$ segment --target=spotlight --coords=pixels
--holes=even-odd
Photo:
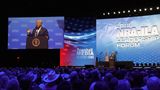
[[[122,12],[118,11],[118,15],[119,14]]]
[[[17,60],[20,59],[19,55],[18,57],[17,55]]]
[[[105,15],[105,13],[102,14]]]
[[[116,14],[116,12],[113,12],[113,14]]]
[[[130,13],[130,10],[128,10],[128,13]]]
[[[144,8],[144,11],[147,11],[147,8]]]
[[[107,14],[110,15],[109,11]]]
[[[159,10],[159,7],[156,7],[157,10]]]
[[[122,12],[125,13],[125,11]]]
[[[134,12],[136,12],[136,9],[134,9]]]
[[[140,13],[142,10],[143,9],[139,9]]]
[[[148,9],[151,11],[154,9],[152,8]]]

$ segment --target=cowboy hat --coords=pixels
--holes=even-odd
[[[43,81],[48,83],[53,82],[57,80],[59,78],[60,74],[56,74],[54,70],[50,70],[52,71],[48,71],[50,72],[48,73],[43,77]]]

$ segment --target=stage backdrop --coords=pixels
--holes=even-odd
[[[125,18],[105,19],[99,19],[96,21],[97,29],[97,37],[96,35],[97,41],[96,45],[97,49],[97,55],[98,59],[104,61],[106,55],[110,55],[113,51],[116,51],[117,53],[117,60],[120,61],[132,61],[135,63],[160,63],[160,19],[160,15],[150,15],[148,16],[129,17]]]
[[[26,47],[27,30],[28,29],[34,30],[32,29],[34,29],[36,24],[35,24],[38,19],[42,20],[43,24],[43,28],[44,27],[48,30],[49,36],[49,49],[53,49],[62,48],[64,47],[64,37],[63,33],[64,25],[64,17],[60,16],[58,17],[31,17],[17,18],[19,17],[14,18],[12,17],[8,18],[8,49],[25,49]]]
[[[66,17],[65,20],[64,40],[65,46],[64,44],[64,48],[60,50],[60,65],[63,66],[78,66],[91,65],[95,65],[95,61],[96,41],[96,37],[95,22],[95,18],[90,17],[74,18],[70,17]]]

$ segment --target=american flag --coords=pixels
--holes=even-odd
[[[95,26],[96,22],[94,21],[96,21],[94,17],[66,17],[65,20],[64,38],[64,48],[60,50],[60,65],[62,66],[75,65],[73,64],[77,63],[76,60],[76,56],[77,48],[87,48],[94,45],[96,40],[96,33]]]

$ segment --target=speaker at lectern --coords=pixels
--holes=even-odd
[[[115,68],[115,65],[117,52],[112,52],[112,53],[109,58],[109,67],[111,68]]]
[[[41,23],[42,24],[41,20],[38,21],[37,19],[36,23],[36,27],[33,29],[32,33],[30,29],[27,30],[27,36],[26,45],[26,49],[48,49],[48,41],[49,37],[47,29],[43,27],[42,27]]]

